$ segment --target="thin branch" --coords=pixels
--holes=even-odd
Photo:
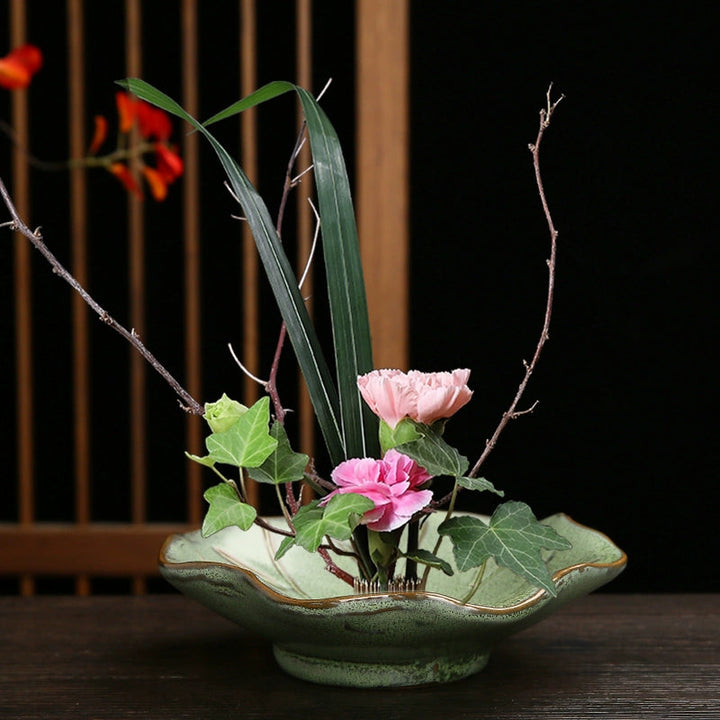
[[[296,160],[305,142],[305,135],[307,127],[307,123],[304,119],[288,162],[283,189],[276,225],[276,230],[278,237],[281,237],[281,230],[283,222],[286,205],[289,197],[290,191],[294,186],[293,179],[293,172]]]
[[[147,362],[165,379],[181,400],[181,407],[187,412],[200,415],[204,414],[204,407],[191,396],[165,368],[143,344],[134,329],[128,330],[121,325],[104,310],[66,269],[59,262],[43,241],[39,228],[33,231],[21,220],[4,184],[0,178],[0,193],[13,219],[11,226],[27,238],[41,253],[51,265],[54,273],[63,278],[82,298],[100,318],[104,322],[121,335],[134,346]]]
[[[318,102],[319,103],[321,99],[326,92],[329,88],[333,81],[333,79],[329,78],[326,83],[325,85],[316,98],[316,102]]]
[[[319,236],[321,220],[320,221],[320,216],[311,199],[308,197],[308,201],[316,219],[316,225],[312,244],[304,270],[298,284],[298,288],[301,289],[306,279],[310,269],[317,245]]]
[[[351,550],[345,550],[341,548],[335,544],[330,536],[326,536],[327,545],[322,545],[319,547],[323,547],[326,549],[331,550],[336,554],[340,556],[351,557],[357,560],[359,560],[357,553]]]
[[[335,564],[330,555],[327,549],[320,546],[317,551],[324,561],[326,570],[348,584],[354,587],[354,577]]]
[[[295,537],[295,531],[286,530],[274,526],[269,523],[259,516],[255,517],[254,524],[264,529],[274,533],[288,537]]]
[[[533,160],[537,188],[550,234],[550,256],[547,261],[548,271],[548,288],[546,306],[542,330],[532,360],[526,366],[525,373],[509,408],[503,415],[491,438],[487,442],[483,452],[471,470],[469,477],[475,477],[488,456],[495,446],[500,435],[509,421],[531,411],[536,405],[525,411],[517,411],[518,404],[524,393],[545,344],[549,337],[549,330],[552,312],[554,294],[557,241],[558,232],[554,226],[544,190],[540,167],[540,145],[546,130],[549,126],[553,114],[557,106],[563,100],[564,94],[553,102],[551,98],[552,83],[546,93],[546,107],[540,111],[539,129],[535,143],[529,145]]]
[[[314,167],[314,164],[310,164],[307,168],[294,177],[291,182],[293,187],[299,183],[303,176],[312,171]]]
[[[267,382],[254,375],[249,369],[244,366],[237,356],[233,348],[231,343],[228,343],[228,348],[234,360],[244,374],[264,388],[267,386]]]
[[[286,412],[282,405],[277,387],[277,377],[279,370],[280,359],[287,333],[286,325],[283,320],[280,328],[279,335],[271,367],[269,379],[266,385],[266,390],[270,397],[273,404],[276,420],[283,425]]]

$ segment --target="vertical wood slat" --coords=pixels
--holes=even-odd
[[[131,486],[131,518],[133,523],[141,523],[145,521],[147,488],[146,393],[146,365],[142,357],[131,347],[130,352],[130,426]],[[130,282],[129,313],[131,328],[143,338],[145,323],[145,282],[144,261],[145,247],[143,207],[140,199],[131,194],[128,199],[129,278]],[[140,0],[126,0],[125,6],[126,26],[126,68],[128,77],[142,77],[142,21]],[[133,592],[142,593],[145,585],[143,578],[137,576],[133,581]],[[138,161],[131,162],[131,170],[138,179]]]
[[[31,247],[25,238],[16,232],[14,243],[16,365],[17,378],[16,391],[17,450],[18,458],[18,518],[21,525],[31,524],[34,520],[35,510],[34,475],[35,471],[34,458],[35,445],[34,440],[33,415],[34,397],[33,384],[32,301]],[[16,134],[16,145],[12,154],[12,189],[15,205],[21,217],[29,218],[30,197],[29,168],[21,149],[29,146],[28,108],[27,90],[15,90],[12,95],[12,121]],[[10,42],[14,48],[26,42],[26,9],[24,0],[10,0]],[[20,591],[22,595],[32,595],[35,590],[34,578],[24,574],[20,579]]]
[[[312,73],[313,59],[312,0],[296,0],[296,62],[297,84],[311,91],[313,82]],[[297,187],[297,228],[298,248],[297,265],[301,271],[310,256],[314,232],[314,215],[308,201],[312,195],[313,184],[312,173],[307,173]],[[298,406],[297,411],[299,423],[299,450],[312,458],[315,454],[315,435],[314,414],[308,391],[301,373],[298,373]],[[312,318],[313,273],[311,268],[307,275],[302,291],[303,296],[308,298],[307,303],[308,312]],[[311,164],[311,152],[306,142],[300,153],[296,167],[299,173]],[[299,123],[303,120],[302,112],[299,107]]]
[[[200,318],[201,278],[199,152],[199,133],[186,134],[183,140],[183,154],[185,169],[183,177],[184,286],[185,304],[185,362],[187,391],[201,403],[201,322]],[[183,105],[193,117],[198,117],[199,108],[198,89],[198,73],[197,0],[182,0],[182,81]],[[202,466],[193,462],[187,462],[187,494],[188,522],[196,526],[202,519]],[[186,446],[191,453],[201,453],[202,435],[201,417],[189,415],[186,421]]]
[[[357,0],[358,54],[358,199],[359,219],[370,302],[398,310],[391,329],[394,358],[407,356],[405,305],[408,279],[403,277],[399,294],[405,299],[396,301],[398,269],[407,265],[407,128],[406,119],[407,67],[407,2]],[[16,243],[18,390],[19,522],[34,523],[33,469],[31,286],[29,245],[21,237]],[[137,524],[145,519],[146,442],[144,364],[134,352],[130,359],[139,369],[132,372],[132,520]],[[129,197],[130,284],[131,326],[142,335],[144,326],[144,246],[141,204]],[[254,242],[245,239],[245,312],[255,320],[245,323],[248,333],[242,359],[256,371],[259,339],[257,298],[258,268]],[[187,168],[185,180],[188,184],[185,213],[186,265],[193,265],[199,283],[198,208],[191,207],[197,203],[197,173],[191,170],[194,151],[186,145],[183,152]],[[241,53],[243,96],[257,87],[255,1],[242,0]],[[311,0],[297,0],[297,83],[309,88],[312,84]],[[182,0],[187,25],[194,25],[192,33],[184,29],[183,86],[184,104],[191,108],[196,84],[196,19],[196,0]],[[140,37],[141,23],[139,0],[126,0],[127,75],[141,75]],[[257,183],[256,120],[252,112],[241,115],[243,164],[252,180]],[[29,217],[29,175],[25,159],[16,152],[13,157],[13,193],[22,216]],[[21,145],[28,146],[28,110],[25,90],[13,92],[13,121]],[[24,0],[11,0],[12,45],[25,42]],[[89,514],[89,494],[77,500],[76,519],[82,522]],[[187,306],[186,347],[192,343],[194,321]],[[386,353],[389,346],[374,326],[376,352]],[[188,352],[186,362],[189,388],[193,394],[193,360]],[[300,244],[309,243],[306,221],[299,217]],[[380,267],[393,268],[393,278],[375,277]],[[374,321],[387,322],[391,313],[373,312]],[[312,236],[314,220],[299,197],[299,213],[308,212]],[[82,0],[67,0],[68,10],[82,7]],[[22,592],[33,592],[32,580],[25,581]],[[194,279],[186,275],[188,301]],[[257,393],[257,386],[248,380],[249,394]],[[300,187],[300,194],[310,189],[306,179]],[[74,142],[83,142],[87,139],[83,130]],[[403,359],[381,363],[403,366]],[[372,117],[362,116],[363,109],[371,107]],[[373,88],[373,83],[383,86],[389,81],[390,89]],[[73,250],[73,268],[80,272]],[[381,107],[385,105],[394,106],[389,114]],[[83,442],[77,437],[76,456]],[[389,295],[383,288],[396,288]],[[191,499],[200,494],[190,490]],[[76,367],[76,374],[88,376]],[[136,582],[136,592],[144,586]],[[298,249],[304,259],[306,250]]]
[[[90,521],[90,363],[88,310],[81,297],[74,292],[72,300],[74,446],[75,502],[75,521],[82,526]],[[84,40],[83,0],[67,0],[68,86],[69,90],[68,117],[70,157],[83,157],[86,140],[85,123]],[[88,287],[87,238],[87,191],[85,169],[75,168],[70,171],[70,223],[72,271],[81,286]],[[76,595],[89,595],[91,587],[87,576],[77,576],[76,581]]]
[[[357,214],[373,341],[375,367],[408,368],[408,244],[408,184],[409,4],[407,0],[356,0],[356,100]]]
[[[243,260],[242,278],[243,288],[243,334],[242,363],[256,376],[259,371],[259,346],[260,342],[259,321],[259,287],[258,278],[259,266],[255,244],[248,225],[245,221],[242,228]],[[246,96],[256,89],[257,77],[257,21],[255,0],[240,0],[240,68],[241,96]],[[254,108],[240,114],[241,164],[249,180],[257,186],[258,176],[257,134],[257,113]],[[246,375],[244,382],[244,403],[249,405],[259,397],[259,389],[257,383]],[[256,482],[248,479],[247,485],[248,501],[257,508],[259,503],[259,489]]]

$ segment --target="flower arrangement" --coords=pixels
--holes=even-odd
[[[138,337],[115,322],[56,260],[37,231],[31,231],[19,217],[1,181],[0,190],[13,219],[7,224],[24,233],[105,321],[127,338],[173,387],[188,412],[203,415],[209,427],[205,455],[187,454],[190,460],[204,465],[220,479],[203,494],[209,506],[201,529],[205,537],[232,526],[247,530],[255,524],[282,537],[276,560],[296,546],[321,556],[327,570],[360,592],[425,589],[429,572],[452,573],[474,570],[478,587],[488,562],[503,566],[553,597],[557,592],[542,551],[569,549],[570,542],[550,526],[538,521],[526,504],[516,501],[500,502],[489,519],[457,513],[456,502],[459,492],[486,492],[502,498],[505,493],[478,473],[508,421],[525,413],[517,408],[547,338],[552,307],[557,236],[546,202],[539,169],[539,145],[559,100],[552,102],[549,89],[535,144],[530,145],[540,197],[550,232],[549,284],[544,322],[538,343],[513,400],[474,466],[444,439],[445,424],[472,399],[468,368],[428,373],[373,368],[367,306],[349,183],[337,135],[317,99],[307,91],[288,82],[270,83],[201,124],[172,99],[140,79],[127,79],[116,97],[121,136],[137,123],[143,151],[154,155],[155,166],[142,165],[142,172],[154,196],[162,200],[169,184],[182,173],[182,162],[168,143],[171,130],[169,116],[181,118],[204,136],[215,151],[226,174],[229,189],[243,209],[283,320],[277,350],[289,338],[302,371],[331,466],[321,471],[307,455],[293,451],[286,428],[286,413],[277,391],[277,361],[272,365],[269,381],[259,381],[267,393],[250,407],[224,395],[218,401],[203,404],[192,398],[143,345]],[[208,128],[215,123],[287,92],[296,92],[306,117],[292,153],[292,168],[306,136],[309,140],[318,199],[316,243],[321,235],[333,336],[334,377],[309,317],[300,289],[305,272],[292,268],[265,203],[241,169]],[[100,117],[85,165],[104,164],[133,194],[141,191],[126,167],[122,148],[94,163],[107,132],[107,121]],[[274,486],[282,515],[282,522],[262,518],[247,500],[247,479]],[[17,68],[26,67],[27,82],[37,66],[9,55],[0,61],[0,78],[17,77],[16,83],[25,82]],[[435,513],[444,513],[434,547],[420,546],[421,526]],[[340,555],[353,558],[357,572],[344,571],[335,560]],[[441,557],[438,546],[445,541],[452,545],[454,565]],[[303,504],[301,486],[309,486],[315,497]],[[285,184],[286,195],[307,170]]]

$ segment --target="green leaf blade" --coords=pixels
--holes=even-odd
[[[348,540],[364,514],[375,507],[374,503],[366,497],[355,493],[345,493],[333,496],[324,508],[323,519],[324,534],[339,540]]]
[[[252,525],[257,515],[256,511],[252,506],[242,502],[233,487],[225,482],[208,489],[204,494],[204,498],[210,505],[203,522],[201,533],[203,537],[207,537],[227,527],[236,526],[247,531]]]
[[[504,497],[504,491],[495,488],[492,482],[484,478],[479,478],[462,476],[457,478],[458,485],[466,489],[481,492],[486,491],[491,492],[501,497]]]
[[[448,562],[429,551],[422,549],[416,549],[415,551],[408,553],[403,553],[403,557],[436,569],[441,569],[445,575],[452,576],[454,573],[452,566]]]
[[[554,597],[557,593],[551,576],[540,554],[541,549],[567,550],[572,545],[552,528],[537,521],[529,507],[524,503],[513,501],[498,506],[488,524],[475,517],[457,516],[443,522],[438,529],[439,534],[451,536],[456,562],[459,570],[464,571],[480,566],[489,558],[527,580],[531,584],[544,590]]]
[[[278,441],[269,434],[269,397],[263,397],[244,413],[229,429],[219,433],[214,433],[207,437],[206,444],[209,453],[209,457],[219,463],[229,464],[241,468],[247,468],[256,467],[264,462],[276,449]]]
[[[317,188],[323,248],[334,341],[337,381],[344,446],[347,458],[378,455],[377,420],[361,399],[356,384],[357,376],[373,370],[372,349],[366,295],[361,262],[355,215],[346,167],[337,133],[324,111],[308,91],[289,83],[272,82],[205,121],[205,127],[294,89],[298,95],[307,123]]]
[[[441,476],[462,477],[469,467],[468,459],[447,443],[438,432],[427,426],[416,423],[415,427],[420,437],[415,441],[399,445],[396,449],[400,452],[409,456],[434,476]]]
[[[295,543],[303,547],[310,552],[316,552],[326,535],[338,540],[348,540],[357,526],[363,514],[374,507],[374,503],[366,497],[353,493],[334,495],[325,506],[320,506],[320,501],[316,500],[300,508],[293,518],[293,524],[296,530]]]
[[[296,87],[307,123],[313,158],[321,221],[321,228],[333,332],[339,396],[344,438],[348,457],[376,456],[379,451],[377,435],[377,420],[361,398],[356,383],[357,377],[373,369],[372,349],[366,296],[354,210],[346,168],[338,137],[328,117],[309,92]]]
[[[240,201],[281,314],[284,320],[309,392],[316,416],[332,462],[337,465],[347,457],[340,416],[337,390],[310,319],[290,264],[278,237],[268,210],[258,193],[237,164],[212,134],[175,101],[146,82],[136,78],[129,78],[118,84],[145,100],[186,121],[203,134],[215,150],[235,195]],[[296,87],[290,83],[274,83],[271,92],[289,91]]]
[[[274,421],[269,434],[277,441],[277,446],[269,457],[260,466],[247,469],[250,477],[258,482],[272,484],[280,484],[297,481],[302,479],[309,460],[309,455],[294,452],[291,448],[287,435],[281,423]]]

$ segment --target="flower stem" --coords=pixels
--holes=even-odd
[[[283,500],[279,485],[275,484],[275,489],[279,504],[281,508],[286,521],[288,525],[291,529],[294,529],[292,518],[286,504]]]
[[[474,595],[479,587],[483,577],[485,571],[487,560],[485,560],[480,567],[477,574],[472,586],[470,590],[461,600],[461,604],[466,604]]]
[[[417,551],[419,543],[419,520],[409,522],[408,527],[407,547],[406,549],[407,555],[413,554]],[[405,579],[409,581],[417,581],[417,562],[406,557]]]
[[[458,480],[456,477],[455,481],[446,513],[445,517],[445,521],[449,520],[453,513],[459,487]],[[426,565],[420,586],[424,590],[428,576],[431,569],[430,565]],[[439,534],[432,552],[436,556],[444,538],[445,537]]]

